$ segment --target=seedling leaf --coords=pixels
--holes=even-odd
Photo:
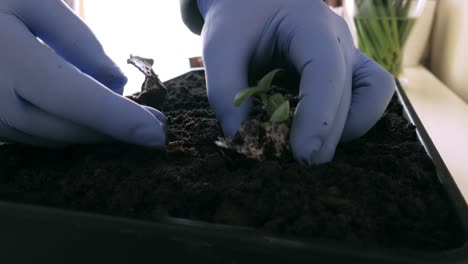
[[[290,106],[289,101],[285,101],[277,108],[271,116],[270,121],[273,122],[280,123],[285,121],[288,120],[290,112]]]
[[[155,75],[152,69],[153,63],[154,65],[154,60],[152,59],[140,57],[138,56],[130,55],[130,57],[127,61],[128,64],[132,64],[133,65],[147,77],[151,77],[151,76]]]
[[[272,116],[276,109],[278,109],[286,100],[283,95],[279,94],[281,93],[276,93],[269,98],[267,103],[265,107],[265,109],[270,117],[271,116]]]
[[[234,100],[234,104],[237,108],[238,107],[245,102],[248,98],[252,96],[264,92],[258,87],[250,87],[237,93]]]
[[[277,74],[281,73],[285,70],[281,69],[276,69],[270,72],[266,75],[259,81],[258,86],[259,87],[261,91],[266,92],[272,87],[272,83]]]

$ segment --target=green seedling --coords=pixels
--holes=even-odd
[[[357,15],[353,16],[357,32],[359,44],[359,48],[370,57],[376,61],[397,78],[402,72],[402,65],[405,45],[416,21],[411,15],[411,9],[415,1],[405,0],[355,0]]]
[[[279,73],[283,73],[285,71],[282,69],[275,69],[264,76],[259,82],[257,86],[247,88],[235,95],[234,104],[237,108],[244,103],[248,98],[253,97],[258,99],[262,102],[262,107],[268,115],[270,121],[276,123],[280,123],[288,121],[290,117],[290,103],[282,94],[278,93],[268,96],[268,92],[272,89],[272,83],[274,79]]]

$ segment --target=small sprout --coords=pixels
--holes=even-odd
[[[271,116],[270,119],[271,122],[279,123],[286,122],[289,118],[290,112],[290,108],[289,101],[285,101],[277,108]]]
[[[284,70],[282,69],[276,69],[270,72],[262,78],[259,82],[258,87],[260,87],[266,91],[267,91],[271,89],[274,78],[279,74],[284,72]]]
[[[265,105],[265,109],[269,116],[272,116],[275,111],[284,103],[288,101],[284,98],[284,96],[278,93],[277,93],[275,94],[269,98],[267,104]]]
[[[130,58],[126,62],[134,66],[141,72],[145,75],[145,80],[142,86],[142,92],[155,90],[159,92],[162,95],[160,96],[165,98],[167,93],[167,89],[152,68],[153,64],[154,64],[154,60],[137,56],[131,55],[130,54]]]
[[[248,88],[240,92],[235,96],[234,103],[235,106],[238,107],[244,103],[248,98],[255,95],[259,95],[264,93],[266,91],[262,91],[260,87],[250,87],[252,88]]]
[[[132,95],[128,97],[130,99],[140,104],[150,106],[156,109],[161,109],[165,102],[167,95],[167,89],[153,69],[154,60],[137,56],[130,55],[130,57],[126,62],[134,66],[141,72],[145,75],[145,79],[141,87],[141,91],[136,95]]]
[[[132,64],[134,66],[143,73],[146,77],[150,77],[155,74],[152,68],[153,64],[154,64],[154,60],[152,59],[140,57],[138,56],[130,55],[130,57],[127,61],[128,64]]]
[[[234,105],[238,107],[243,104],[246,100],[253,96],[261,102],[263,110],[269,118],[269,122],[263,122],[261,117],[260,119],[253,118],[243,123],[238,131],[233,138],[220,138],[215,142],[222,154],[227,160],[234,161],[239,159],[239,156],[255,160],[282,159],[287,159],[290,152],[288,140],[289,138],[289,126],[288,121],[290,117],[290,102],[281,93],[272,93],[272,84],[275,77],[285,70],[277,69],[262,77],[257,86],[248,88],[235,95]]]
[[[270,122],[279,123],[286,122],[290,117],[290,105],[288,100],[286,100],[284,96],[279,93],[276,93],[271,96],[267,94],[271,89],[274,78],[280,73],[284,73],[284,69],[275,69],[263,77],[259,82],[257,86],[248,88],[236,94],[234,101],[234,105],[238,107],[244,103],[249,97],[256,96],[261,100],[263,106],[262,107],[267,113],[270,118]]]

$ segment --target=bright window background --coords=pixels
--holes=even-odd
[[[189,58],[201,55],[201,44],[200,37],[191,33],[182,21],[179,9],[179,1],[169,0],[84,0],[84,18],[86,22],[100,40],[109,56],[118,64],[130,80],[125,88],[124,94],[138,92],[145,77],[132,65],[127,65],[126,61],[131,54],[154,59],[154,70],[160,77],[164,81],[177,76],[190,70]]]

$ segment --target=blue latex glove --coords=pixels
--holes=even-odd
[[[44,146],[62,146],[75,143],[91,143],[115,140],[152,147],[162,147],[165,143],[165,116],[157,110],[147,107],[142,107],[120,95],[127,80],[120,70],[105,53],[99,42],[87,26],[60,0],[1,0],[0,5],[0,140]],[[51,49],[40,43],[36,37],[44,41]]]
[[[348,27],[345,21],[334,13],[320,0],[198,0],[198,7],[205,21],[201,35],[203,42],[203,55],[206,69],[207,85],[209,101],[223,129],[225,136],[230,137],[234,135],[248,116],[252,103],[244,104],[240,109],[233,106],[233,99],[238,92],[248,86],[248,74],[263,74],[274,68],[282,67],[295,69],[301,76],[300,89],[300,101],[294,116],[290,138],[292,152],[297,160],[306,164],[316,164],[330,161],[334,155],[338,142],[355,139],[365,134],[380,118],[387,106],[395,90],[395,82],[392,76],[375,62],[364,55],[355,47]]]

